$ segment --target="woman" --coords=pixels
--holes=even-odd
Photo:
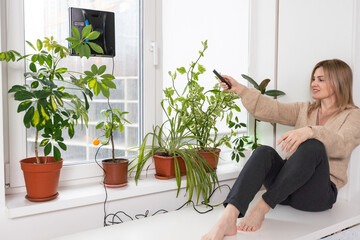
[[[241,172],[227,198],[224,202],[225,209],[222,216],[210,232],[203,236],[203,240],[216,240],[228,235],[234,235],[239,231],[255,231],[260,228],[267,212],[278,204],[289,205],[297,209],[307,211],[323,211],[332,208],[337,196],[337,190],[345,185],[347,181],[346,171],[352,150],[360,143],[360,110],[354,105],[352,97],[352,72],[349,66],[339,59],[320,61],[314,68],[311,75],[310,86],[312,97],[315,101],[311,103],[307,102],[284,104],[263,95],[256,89],[246,87],[230,77],[223,75],[224,79],[230,83],[230,90],[225,83],[221,83],[223,90],[237,93],[241,98],[243,104],[250,114],[262,121],[274,122],[295,127],[295,129],[284,134],[278,139],[277,144],[281,144],[281,150],[289,153],[284,161],[273,148],[266,146],[260,146],[253,153]],[[247,213],[247,207],[263,184],[267,190],[254,206]],[[236,225],[238,217],[243,217],[240,222]]]

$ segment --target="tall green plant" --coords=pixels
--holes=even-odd
[[[279,96],[285,95],[286,94],[282,91],[278,90],[266,90],[266,88],[271,80],[269,79],[265,79],[259,84],[253,79],[250,77],[244,74],[240,75],[245,79],[257,89],[261,92],[261,94],[269,96],[276,98]],[[253,142],[249,142],[249,144],[252,144],[252,149],[256,149],[260,144],[258,144],[257,139],[258,141],[257,134],[257,122],[259,122],[259,120],[258,119],[254,119],[254,127],[253,138]]]
[[[199,55],[197,59],[191,63],[188,69],[184,67],[177,68],[174,73],[168,72],[172,80],[172,87],[165,89],[165,99],[168,105],[167,110],[168,115],[170,115],[174,112],[179,113],[183,122],[185,122],[188,129],[196,138],[197,146],[201,149],[212,149],[224,144],[231,147],[230,140],[235,134],[232,130],[230,135],[226,135],[218,139],[218,130],[215,123],[224,119],[228,122],[231,120],[233,110],[240,113],[240,109],[234,101],[238,96],[234,93],[221,91],[220,86],[217,82],[212,89],[207,90],[200,84],[199,80],[200,76],[206,72],[205,67],[199,63],[200,59],[204,57],[204,53],[208,47],[207,41],[202,42],[203,49],[199,51]],[[177,74],[186,75],[187,84],[181,91],[176,88]]]
[[[65,67],[58,67],[61,60],[69,56],[69,49],[74,47],[76,53],[83,57],[89,58],[91,54],[90,48],[99,53],[103,52],[101,47],[94,43],[86,41],[96,39],[101,33],[93,31],[91,25],[84,27],[81,33],[75,28],[71,29],[76,38],[68,38],[67,40],[72,43],[69,48],[62,46],[51,37],[43,40],[37,40],[35,45],[27,41],[25,42],[36,52],[31,54],[21,55],[18,51],[12,50],[0,53],[0,60],[6,62],[25,60],[29,62],[29,71],[24,74],[26,81],[23,85],[15,85],[10,88],[9,93],[14,93],[13,98],[19,102],[17,113],[25,112],[23,119],[24,126],[28,128],[32,127],[35,128],[35,142],[34,147],[37,163],[41,163],[38,156],[38,148],[39,134],[42,133],[42,139],[39,146],[44,147],[44,154],[49,155],[52,151],[56,161],[60,160],[61,156],[60,148],[65,151],[68,148],[64,142],[63,134],[63,130],[67,130],[69,137],[72,138],[75,133],[74,127],[77,123],[88,125],[88,117],[87,112],[89,108],[89,103],[88,98],[92,99],[93,95],[92,90],[97,95],[101,92],[108,97],[109,88],[114,88],[115,84],[111,81],[115,78],[110,74],[103,74],[106,70],[106,66],[100,66],[92,65],[91,70],[83,73],[77,73]],[[79,93],[73,94],[74,91]]]

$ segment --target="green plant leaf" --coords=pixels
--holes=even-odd
[[[67,148],[66,144],[65,144],[62,142],[57,142],[61,149],[65,151],[67,150]]]
[[[51,67],[52,69],[52,62],[53,64],[52,60],[52,56],[50,55],[48,55],[45,59],[45,61],[50,69]]]
[[[87,42],[87,43],[90,47],[91,49],[98,53],[104,54],[102,53],[104,53],[102,48],[98,44],[91,42]]]
[[[43,139],[40,144],[41,147],[45,146],[50,140],[51,139]]]
[[[274,97],[276,96],[279,96],[286,95],[283,91],[277,90],[269,90],[267,91],[263,94]]]
[[[260,83],[259,87],[259,91],[260,90],[263,95],[265,91],[268,84],[271,80],[269,79],[265,79]]]
[[[22,91],[26,90],[26,87],[24,86],[19,85],[15,85],[7,92],[10,93],[15,92]]]
[[[34,48],[32,49],[36,51],[36,49],[31,42],[27,41],[25,42],[32,48]]]
[[[77,28],[73,26],[72,27],[72,34],[78,39],[80,39],[80,34]]]
[[[85,46],[84,44],[81,44],[78,50],[78,51],[80,58],[84,57],[86,53]]]
[[[37,42],[37,47],[38,51],[41,51],[43,46],[43,45],[42,41],[38,39]]]
[[[116,87],[115,83],[111,80],[102,79],[102,83],[107,87],[109,88],[113,88],[116,89]]]
[[[24,125],[26,125],[30,124],[32,119],[34,115],[34,112],[35,110],[33,106],[29,108],[25,114],[23,119]]]
[[[37,70],[36,66],[32,61],[29,65],[30,70],[33,72],[37,72]]]
[[[92,26],[90,25],[85,26],[82,30],[82,38],[86,38],[91,31],[92,30]]]
[[[125,129],[123,124],[120,122],[119,123],[119,131],[121,134],[124,130]]]
[[[61,157],[61,154],[59,149],[55,146],[53,146],[53,150],[54,156],[55,161],[59,161]]]
[[[32,101],[23,101],[25,102],[21,102],[18,107],[17,111],[18,113],[26,110],[32,105]]]
[[[84,52],[84,56],[88,59],[91,55],[91,51],[90,47],[86,44],[84,46],[83,44]]]
[[[108,88],[103,84],[99,84],[99,83],[96,85],[100,86],[101,91],[103,95],[107,98],[111,97],[110,96],[110,92]]]
[[[37,88],[39,86],[39,82],[37,81],[35,81],[31,83],[31,88]]]
[[[106,69],[106,65],[103,65],[99,67],[98,71],[98,75],[100,75],[104,73]]]
[[[66,72],[67,72],[67,68],[60,68],[56,70],[56,72],[62,74]]]
[[[105,137],[108,138],[109,138],[111,133],[111,129],[109,127],[105,132]]]
[[[177,68],[177,71],[181,74],[185,74],[186,73],[186,69],[183,67],[179,68]],[[169,72],[170,76],[172,76],[171,72]]]
[[[260,90],[260,88],[258,84],[250,77],[244,74],[241,74],[242,77],[248,81],[250,82],[248,83],[251,83],[256,89]]]
[[[96,125],[96,129],[100,129],[104,126],[104,122],[100,122]]]
[[[57,106],[53,97],[54,96],[50,96],[51,105],[54,111],[57,111]]]
[[[67,41],[71,43],[75,43],[79,41],[77,38],[71,37],[66,38]]]
[[[60,97],[59,98],[56,94],[55,97],[55,98],[59,105],[62,106],[63,106],[63,102]]]
[[[100,83],[99,85],[97,81],[96,80],[94,86],[93,90],[95,95],[98,96],[101,90]]]
[[[44,152],[45,156],[49,155],[51,151],[52,145],[50,141],[44,148]]]
[[[109,80],[112,80],[116,78],[112,75],[110,74],[104,74],[100,76],[102,77],[101,78]]]
[[[198,70],[201,74],[205,72],[206,70],[203,65],[198,64]]]
[[[34,96],[31,92],[23,91],[19,91],[14,94],[14,99],[18,101],[29,100],[33,98],[34,98]]]
[[[38,54],[34,54],[31,58],[32,63],[33,62],[36,62],[38,59],[39,55]]]
[[[88,110],[89,109],[89,105],[87,97],[85,93],[83,92],[82,91],[83,95],[85,104],[85,108]]]
[[[95,75],[99,74],[98,73],[98,69],[96,65],[94,63],[91,67],[91,72]]]
[[[90,71],[84,71],[84,72],[87,76],[92,78],[93,77],[96,75]]]
[[[100,36],[100,32],[96,31],[92,31],[94,32],[89,33],[87,37],[85,38],[89,40],[94,40],[98,38]]]
[[[71,139],[74,135],[74,127],[71,123],[68,127],[68,134]]]
[[[40,115],[38,110],[35,110],[33,117],[31,121],[32,125],[36,127],[40,122]]]

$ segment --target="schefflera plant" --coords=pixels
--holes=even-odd
[[[75,133],[74,126],[79,124],[88,126],[88,115],[89,103],[88,98],[92,99],[93,95],[92,90],[97,96],[100,92],[107,96],[109,95],[109,88],[115,88],[115,84],[111,81],[115,78],[110,74],[103,74],[107,68],[104,65],[99,67],[92,65],[91,70],[83,73],[77,73],[65,67],[59,67],[61,60],[69,56],[69,49],[74,48],[77,54],[81,57],[89,58],[92,52],[88,50],[89,45],[95,52],[102,53],[101,47],[90,42],[85,41],[96,39],[100,33],[91,30],[91,24],[82,30],[82,35],[75,29],[72,30],[78,38],[74,39],[68,38],[72,45],[68,48],[55,41],[53,37],[47,38],[42,41],[37,39],[35,47],[32,43],[26,41],[29,46],[35,51],[35,53],[23,55],[14,50],[5,51],[0,53],[0,61],[19,61],[25,59],[30,62],[29,67],[29,71],[24,74],[28,81],[21,85],[15,85],[7,92],[14,93],[14,99],[20,102],[17,109],[19,113],[24,112],[23,123],[26,128],[35,128],[35,140],[34,147],[37,163],[40,163],[38,149],[39,134],[42,134],[42,139],[39,146],[44,147],[44,153],[47,157],[52,151],[56,161],[60,161],[61,153],[60,149],[66,151],[67,147],[64,142],[63,131],[67,130],[69,137],[72,139]]]

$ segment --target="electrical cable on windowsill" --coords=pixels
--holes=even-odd
[[[123,211],[119,211],[115,213],[106,214],[106,212],[105,211],[104,220],[104,227],[107,226],[124,223],[123,219],[120,217],[120,213],[121,214],[125,216],[129,219],[132,220],[144,218],[149,217],[150,210],[146,210],[144,214],[136,214],[134,218],[133,218]],[[191,200],[186,202],[181,206],[178,208],[174,210],[177,211],[188,205],[192,204],[194,210],[200,214],[205,214],[211,211],[217,206],[221,205],[222,203],[212,205],[210,204],[206,204],[203,200],[199,206],[204,205],[202,206],[210,207],[210,209],[203,211],[198,210],[195,203]],[[230,186],[226,184],[219,186],[213,190],[213,191],[208,198],[209,203],[210,199],[215,192],[222,187],[226,187],[230,190],[231,190]],[[160,209],[151,215],[152,216],[156,215],[160,213],[168,213],[169,211],[164,209]],[[106,188],[105,186],[106,195],[106,199],[107,199],[107,193]],[[105,200],[104,205],[104,210],[105,208],[106,200]],[[111,218],[110,221],[106,219]]]

